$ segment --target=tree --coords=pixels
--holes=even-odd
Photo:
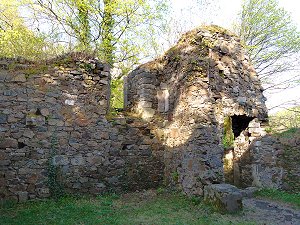
[[[87,49],[90,47],[90,31],[91,33],[89,22],[89,12],[88,1],[86,0],[74,0],[74,4],[78,12],[78,24],[79,22],[78,31],[78,35],[79,43],[83,46],[80,48]]]
[[[278,4],[278,0],[245,0],[242,6],[239,20],[240,20],[236,31],[243,41],[248,49],[249,54],[252,61],[260,78],[267,78],[274,74],[296,68],[293,60],[291,56],[300,51],[300,33],[297,28],[293,23],[289,14],[282,8]]]
[[[113,14],[116,10],[117,6],[115,0],[104,0],[103,3],[104,3],[103,16],[103,22],[101,23],[102,35],[102,41],[103,55],[106,60],[109,64],[113,64],[114,60],[114,43],[113,43],[116,38],[114,36],[114,32],[113,30],[116,22],[114,17]]]
[[[23,20],[19,15],[18,8],[19,10],[19,2],[15,0],[5,1],[7,0],[0,0],[0,57],[23,57],[29,59],[34,59],[43,57],[44,49],[47,46],[42,35],[35,33],[26,26]]]
[[[61,29],[67,36],[71,37],[71,41],[75,40],[77,42],[76,46],[81,50],[85,50],[90,48],[99,55],[101,59],[106,61],[111,64],[125,61],[134,63],[143,56],[143,50],[151,48],[152,39],[159,36],[152,35],[154,28],[160,27],[162,22],[162,18],[166,15],[167,1],[157,0],[152,1],[148,0],[34,0],[33,11],[41,16],[45,19],[51,21],[55,26],[59,25]]]
[[[270,115],[269,122],[270,128],[274,131],[283,131],[289,129],[296,128],[300,128],[300,106],[297,106],[291,107],[291,105],[290,105],[286,107],[282,107],[281,105],[281,110],[272,115]]]
[[[60,37],[62,42],[69,39],[72,40],[68,44],[77,48],[81,50],[86,50],[90,48],[90,43],[91,29],[89,21],[89,15],[91,10],[90,4],[90,0],[32,0],[29,8],[32,13],[32,17],[37,21],[43,21],[43,24],[47,24],[46,30],[51,32],[54,30],[61,34]],[[76,40],[76,43],[73,43],[73,40]]]

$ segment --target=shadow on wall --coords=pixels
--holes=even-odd
[[[268,188],[282,189],[290,191],[298,191],[300,186],[299,179],[300,175],[299,158],[299,146],[296,142],[300,143],[297,134],[293,136],[284,137],[284,135],[278,134],[274,134],[272,135],[267,135],[260,137],[253,138],[248,148],[236,162],[236,166],[238,173],[235,175],[239,178],[238,183],[241,187],[251,186],[249,185]]]
[[[185,34],[179,41],[177,45],[172,48],[162,57],[139,67],[129,75],[126,81],[125,105],[130,110],[138,114],[146,120],[150,121],[154,124],[153,128],[162,136],[161,141],[166,150],[164,158],[165,168],[165,176],[167,183],[172,184],[172,177],[177,177],[178,185],[185,193],[201,195],[203,190],[203,186],[210,183],[224,182],[223,165],[223,158],[224,150],[222,144],[224,118],[229,116],[238,121],[234,123],[237,137],[242,130],[246,129],[250,120],[257,118],[256,122],[266,120],[267,110],[264,104],[265,100],[260,83],[253,68],[250,64],[249,60],[236,37],[230,35],[223,30],[219,30],[213,27],[206,29],[199,28]],[[248,146],[238,146],[241,154],[247,150]]]
[[[282,160],[283,157],[290,148],[283,145],[279,139],[279,138],[274,135],[267,134],[261,126],[262,124],[258,123],[255,119],[249,122],[251,118],[247,121],[244,121],[244,126],[238,133],[235,129],[237,128],[234,124],[234,119],[232,126],[235,138],[233,147],[227,151],[224,157],[225,181],[227,182],[243,188],[252,186],[281,189],[288,185],[286,181],[288,174],[293,174],[297,177],[296,173],[289,169],[285,165],[285,160]],[[298,166],[294,166],[294,171],[298,170]],[[295,162],[293,158],[290,162],[291,163]],[[241,121],[240,125],[243,125]]]
[[[178,45],[170,49],[162,58],[139,67],[128,76],[127,97],[128,111],[134,111],[140,114],[138,118],[127,116],[112,118],[106,115],[109,107],[110,80],[109,71],[104,65],[91,59],[64,61],[60,64],[53,62],[45,72],[27,76],[17,69],[15,74],[3,69],[0,74],[2,96],[0,118],[1,127],[0,132],[1,141],[0,176],[1,180],[0,197],[23,200],[49,196],[52,187],[47,183],[49,176],[49,163],[58,169],[57,179],[64,184],[65,189],[70,192],[98,194],[106,191],[135,190],[157,187],[164,184],[177,187],[189,195],[202,195],[204,185],[224,182],[223,161],[224,150],[222,143],[224,117],[251,119],[256,117],[255,124],[266,119],[266,110],[260,84],[238,40],[225,32],[200,30],[191,31],[179,41]],[[244,144],[241,134],[236,140],[235,153],[247,151],[249,144]],[[246,120],[242,123],[237,121],[236,134],[245,128]]]
[[[162,154],[157,141],[143,122],[131,118],[109,121],[107,115],[110,89],[109,84],[110,79],[109,70],[105,65],[93,59],[72,58],[72,57],[54,61],[41,71],[39,65],[30,65],[9,61],[7,66],[0,72],[0,182],[0,199],[6,199],[22,201],[30,199],[47,197],[58,189],[62,185],[66,192],[98,194],[107,191],[136,190],[160,186],[163,176],[163,165],[160,159]],[[16,64],[16,69],[10,69],[12,63]],[[8,63],[4,59],[1,64]]]

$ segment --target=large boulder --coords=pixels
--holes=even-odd
[[[218,210],[225,212],[231,212],[229,213],[238,212],[236,211],[242,210],[242,194],[240,190],[236,187],[232,185],[228,184],[211,184],[213,185],[208,185],[204,187],[204,201],[210,204]]]

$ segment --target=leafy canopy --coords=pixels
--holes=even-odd
[[[40,58],[43,54],[45,45],[44,38],[42,35],[35,34],[34,32],[27,28],[22,18],[20,17],[19,12],[20,2],[15,0],[9,0],[11,1],[4,0],[0,0],[0,57],[19,57],[19,56],[30,59],[35,59]]]
[[[164,16],[167,16],[168,1],[156,0],[66,0],[34,0],[34,4],[32,4],[32,9],[39,18],[42,18],[57,27],[59,32],[63,33],[60,39],[68,40],[70,45],[73,49],[86,50],[95,52],[98,56],[111,64],[126,61],[127,66],[134,64],[141,59],[149,55],[150,49],[153,49],[152,44],[160,37],[153,35],[154,30],[159,30],[158,28],[162,26]]]
[[[278,0],[245,0],[242,6],[242,9],[240,13],[239,24],[237,28],[237,32],[247,46],[251,59],[255,66],[259,76],[262,78],[267,77],[275,73],[286,71],[294,68],[294,65],[290,57],[294,54],[300,51],[300,34],[287,11],[278,5]]]

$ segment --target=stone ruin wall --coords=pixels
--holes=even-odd
[[[110,79],[109,67],[96,60],[83,58],[79,56],[67,56],[47,64],[36,65],[5,59],[1,60],[0,81],[0,200],[14,200],[23,201],[29,199],[48,197],[52,189],[63,187],[64,191],[71,193],[82,193],[97,194],[112,190],[116,191],[125,190],[131,191],[147,188],[156,187],[161,184],[163,177],[163,165],[160,159],[161,149],[145,123],[133,118],[122,118],[111,120],[107,114],[109,107]],[[48,185],[52,177],[58,183]],[[58,172],[50,175],[54,168]]]
[[[275,155],[274,146],[265,147],[260,140],[266,133],[262,125],[267,119],[267,110],[262,87],[254,69],[238,38],[220,27],[208,27],[193,30],[184,35],[175,46],[159,59],[141,66],[131,73],[126,81],[126,95],[125,104],[128,109],[138,114],[145,119],[151,121],[157,125],[157,129],[162,142],[167,147],[164,155],[165,169],[165,176],[168,183],[176,185],[186,193],[202,195],[204,185],[224,182],[223,162],[227,156],[231,161],[234,178],[232,182],[238,186],[246,187],[254,185],[263,186],[278,186],[282,177],[282,171],[265,161],[265,155],[271,154]],[[224,149],[222,143],[224,120],[229,115],[234,122],[233,127],[236,133],[234,148],[224,156]]]
[[[224,163],[227,157],[232,164],[233,183],[239,186],[259,186],[280,188],[285,185],[284,180],[299,175],[299,169],[286,165],[285,158],[291,159],[290,155],[286,156],[279,141],[265,134],[262,122],[266,120],[267,113],[260,83],[253,68],[238,39],[223,29],[213,27],[191,31],[183,36],[177,45],[172,48],[161,58],[141,66],[132,72],[125,81],[125,97],[126,113],[115,118],[109,115],[110,78],[109,67],[101,62],[78,55],[71,55],[39,65],[7,59],[0,60],[0,200],[14,200],[23,201],[29,199],[48,197],[53,187],[49,184],[52,168],[56,170],[56,180],[66,192],[96,194],[108,191],[131,191],[168,185],[181,189],[187,194],[203,195],[203,187],[208,184],[224,182]],[[237,133],[233,149],[225,153],[222,145],[223,125],[225,116],[231,116],[234,129]],[[289,146],[293,151],[297,151],[297,146]]]

